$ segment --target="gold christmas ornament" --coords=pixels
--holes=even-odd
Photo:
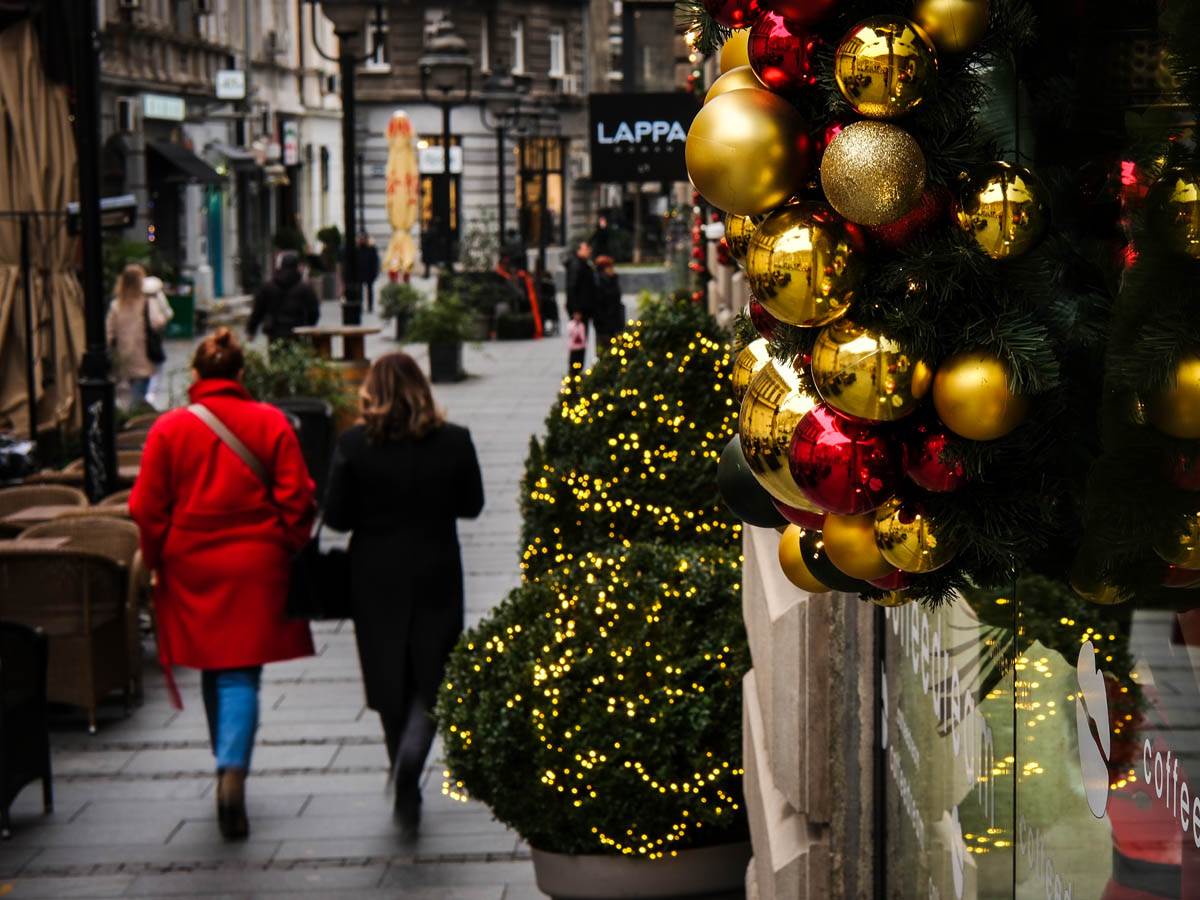
[[[963,53],[973,48],[986,34],[989,24],[989,0],[917,0],[913,13],[913,18],[929,37],[940,52],[950,54]]]
[[[1110,606],[1122,603],[1126,598],[1114,587],[1101,579],[1096,572],[1095,566],[1089,555],[1080,553],[1072,567],[1069,580],[1071,588],[1083,599],[1097,605]]]
[[[865,515],[847,516],[832,514],[827,515],[822,532],[825,551],[830,561],[844,574],[865,581],[881,578],[894,572],[897,567],[884,558],[876,543],[875,513]]]
[[[891,422],[911,414],[932,387],[932,371],[923,360],[915,359],[903,352],[897,343],[879,332],[860,327],[845,318],[826,327],[817,338],[812,353],[811,372],[814,385],[825,403],[844,415],[869,422]]]
[[[897,591],[892,591],[879,598],[874,599],[870,602],[878,606],[886,608],[895,608],[907,605],[913,601],[912,597],[908,595],[905,591],[899,590]]]
[[[735,90],[746,89],[766,90],[764,86],[758,79],[749,64],[731,69],[718,77],[709,88],[704,100],[706,104],[718,96]]]
[[[910,135],[894,125],[875,121],[858,121],[842,130],[827,146],[820,169],[821,184],[829,204],[847,220],[864,226],[882,226],[901,218],[919,203],[926,184],[926,160],[920,147]]]
[[[839,90],[857,114],[871,118],[892,119],[908,114],[923,101],[928,85],[937,74],[937,58],[933,45],[921,29],[912,22],[900,16],[882,15],[866,19],[852,28],[839,45],[835,53],[834,72]]]
[[[744,263],[749,249],[749,245],[758,224],[761,220],[756,217],[728,214],[725,219],[725,239],[733,258],[740,263]]]
[[[742,402],[754,376],[770,362],[769,346],[768,341],[760,338],[747,345],[735,358],[731,378],[733,395],[738,403]]]
[[[801,491],[792,477],[789,462],[789,452],[793,434],[800,419],[818,404],[818,398],[805,378],[790,365],[771,360],[752,379],[740,409],[739,422],[742,450],[748,465],[762,486],[776,499],[789,506],[811,512],[820,512]]]
[[[1045,188],[1029,169],[998,161],[982,167],[970,176],[963,188],[956,211],[958,224],[989,257],[1000,260],[1021,256],[1039,243],[1045,235],[1050,225],[1050,212]]]
[[[817,594],[829,593],[832,589],[821,582],[812,574],[805,562],[799,539],[805,531],[799,526],[792,524],[783,529],[778,548],[778,557],[780,566],[784,574],[793,585],[810,593]]]
[[[1191,354],[1181,358],[1176,365],[1170,385],[1156,392],[1149,397],[1145,405],[1147,421],[1161,432],[1180,439],[1200,439],[1200,356]]]
[[[769,91],[743,89],[721,94],[701,108],[690,127],[685,147],[687,170],[692,183],[709,203],[729,213],[752,216],[764,213],[783,203],[803,186],[809,171],[811,142],[803,119],[790,103]]]
[[[766,310],[781,321],[799,326],[814,326],[826,324],[844,315],[849,308],[862,274],[862,262],[846,231],[825,208],[809,204],[794,204],[775,211],[757,227],[751,240],[745,263],[747,278],[752,292]]]
[[[918,507],[904,505],[900,500],[893,498],[876,511],[874,518],[874,539],[883,558],[892,565],[909,574],[923,574],[935,571],[950,563],[955,554],[951,546],[939,538],[936,528]]]
[[[1156,542],[1155,551],[1165,561],[1182,569],[1195,570],[1200,569],[1200,512],[1183,517],[1174,532],[1163,536]]]
[[[1200,258],[1200,173],[1180,168],[1166,170],[1151,189],[1147,199],[1150,224],[1154,232],[1170,249],[1194,258]]]
[[[721,47],[719,58],[719,67],[722,74],[727,73],[736,68],[744,66],[749,67],[749,61],[748,47],[750,28],[735,29]]]
[[[933,383],[933,402],[938,415],[949,429],[964,438],[977,441],[995,440],[1009,433],[1027,417],[1029,402],[1027,397],[1013,393],[1009,387],[1010,369],[1002,360],[984,351],[973,351],[957,354],[944,361],[937,371]]]

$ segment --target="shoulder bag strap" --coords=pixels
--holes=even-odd
[[[202,404],[194,403],[187,407],[188,412],[194,415],[207,425],[224,445],[234,452],[259,479],[270,493],[272,486],[266,468],[258,457],[210,410]]]

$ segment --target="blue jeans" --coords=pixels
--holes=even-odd
[[[129,378],[130,394],[130,409],[147,403],[148,390],[151,379],[150,377]]]
[[[249,769],[258,722],[259,690],[262,666],[237,669],[208,670],[202,671],[202,690],[208,723],[211,743],[219,771],[229,768]]]

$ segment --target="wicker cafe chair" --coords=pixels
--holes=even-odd
[[[47,700],[81,707],[88,712],[89,731],[95,734],[97,703],[112,691],[121,690],[129,706],[129,659],[125,614],[128,573],[113,559],[90,551],[71,548],[23,548],[18,540],[0,548],[0,619],[42,628],[49,641]]]
[[[0,622],[0,837],[7,838],[11,836],[9,811],[12,803],[25,786],[37,780],[42,782],[43,808],[48,815],[53,809],[51,761],[46,692],[48,652],[46,636],[40,630],[16,623]]]
[[[67,485],[47,484],[33,484],[0,489],[0,519],[10,515],[35,506],[64,505],[86,507],[88,503],[86,495],[76,488]],[[17,530],[0,525],[0,536],[10,535]]]
[[[118,450],[117,455],[118,467],[136,466],[140,466],[143,453],[140,448],[135,450]]]
[[[71,516],[32,526],[21,533],[18,540],[60,537],[69,539],[68,548],[94,552],[108,557],[119,563],[128,574],[128,585],[124,615],[125,619],[131,689],[139,697],[142,692],[142,648],[138,624],[138,617],[141,598],[149,586],[149,576],[141,564],[138,527],[130,520],[107,516]]]
[[[126,489],[112,494],[100,500],[97,505],[102,506],[127,505],[133,489]]]
[[[130,450],[141,451],[145,444],[149,431],[125,431],[117,434],[115,438],[116,444],[117,451]]]

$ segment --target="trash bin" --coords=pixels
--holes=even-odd
[[[335,437],[332,406],[327,401],[312,397],[293,397],[273,401],[273,405],[285,412],[291,419],[300,421],[296,430],[303,455],[311,476],[316,484],[318,502],[323,500],[323,494],[332,457]]]
[[[167,300],[173,311],[173,317],[166,327],[165,336],[172,339],[190,339],[194,337],[195,331],[195,318],[196,312],[194,292],[190,289],[167,295]]]

